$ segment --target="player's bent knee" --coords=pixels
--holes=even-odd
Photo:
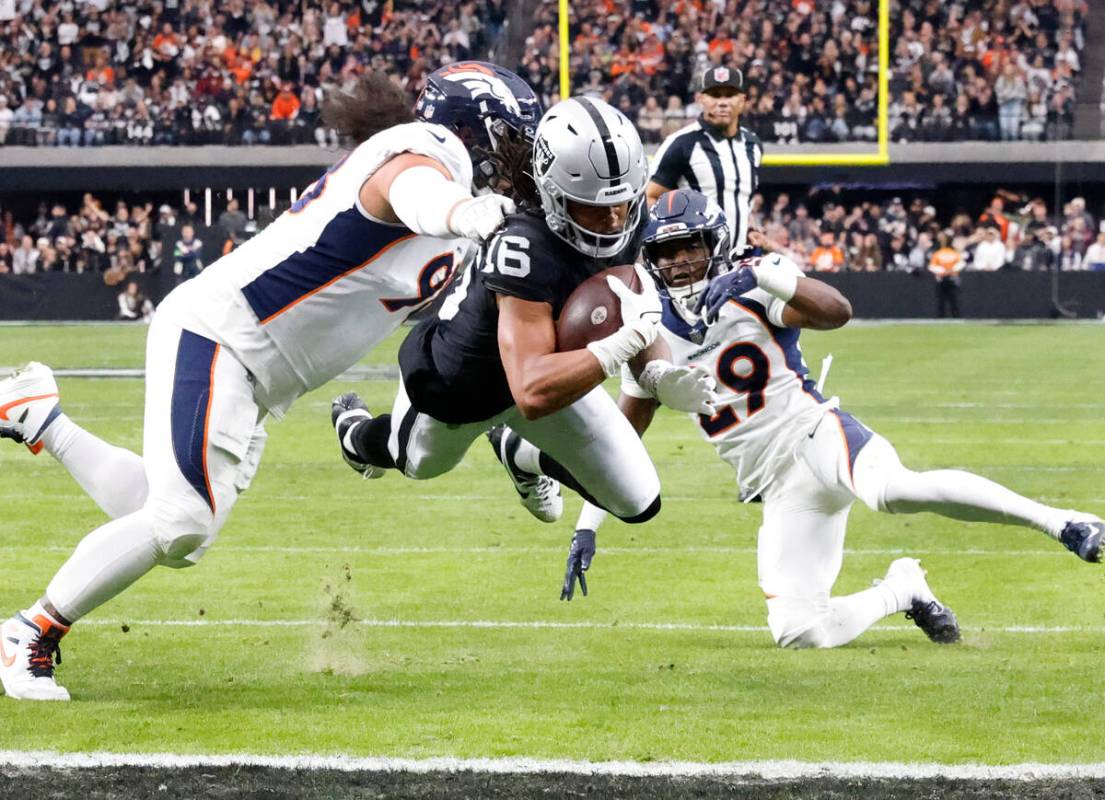
[[[156,546],[159,554],[158,564],[175,568],[191,567],[198,559],[197,553],[202,553],[205,545],[213,534],[215,517],[210,508],[197,497],[197,502],[188,502],[156,500],[147,503],[146,510],[150,514]]]
[[[645,522],[653,518],[659,513],[661,506],[661,496],[657,494],[650,504],[642,511],[625,515],[620,514],[613,510],[610,512],[621,520],[629,524],[637,524]]]
[[[789,649],[823,648],[832,646],[824,626],[824,614],[817,611],[811,602],[796,599],[779,597],[768,599],[768,626],[774,640],[779,647]]]

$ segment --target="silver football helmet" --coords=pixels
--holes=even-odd
[[[640,137],[634,125],[619,111],[600,99],[576,96],[556,104],[542,118],[536,130],[533,160],[533,173],[548,226],[560,238],[585,255],[600,258],[612,257],[628,245],[640,223],[644,209],[644,193],[648,175],[647,163]],[[609,233],[592,231],[577,223],[568,212],[568,200],[584,205],[607,207],[628,203],[629,207],[621,230]]]

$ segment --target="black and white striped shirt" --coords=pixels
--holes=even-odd
[[[721,206],[729,223],[734,247],[739,254],[745,248],[750,216],[750,199],[758,186],[763,150],[760,140],[752,131],[742,127],[734,137],[729,138],[699,119],[669,136],[661,145],[654,157],[651,180],[670,189],[687,187],[701,192]]]

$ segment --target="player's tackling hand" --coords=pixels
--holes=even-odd
[[[638,379],[639,385],[647,391],[664,406],[683,412],[701,414],[711,417],[716,414],[716,405],[719,401],[716,391],[716,381],[705,369],[697,365],[678,367],[657,359],[647,364]]]
[[[458,236],[468,238],[478,242],[484,241],[503,223],[505,216],[516,211],[515,203],[509,198],[494,193],[475,197],[458,203],[450,215],[450,227]]]
[[[729,300],[737,298],[757,287],[758,283],[756,275],[751,268],[741,267],[737,269],[713,279],[698,301],[695,311],[703,315],[707,324],[711,324],[717,320],[720,310]]]
[[[582,529],[576,531],[572,540],[567,560],[567,568],[561,592],[560,599],[570,601],[574,597],[575,584],[577,577],[583,596],[587,595],[587,586],[584,572],[589,569],[595,553],[596,532],[591,530]]]

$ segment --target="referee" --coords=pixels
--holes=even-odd
[[[750,198],[757,188],[763,151],[759,138],[749,130],[740,126],[740,115],[745,107],[744,80],[740,70],[717,65],[704,72],[695,100],[704,109],[699,119],[669,136],[661,145],[653,159],[654,169],[645,193],[650,207],[663,192],[686,186],[701,192],[721,206],[732,228],[734,252],[740,255],[748,245]]]

